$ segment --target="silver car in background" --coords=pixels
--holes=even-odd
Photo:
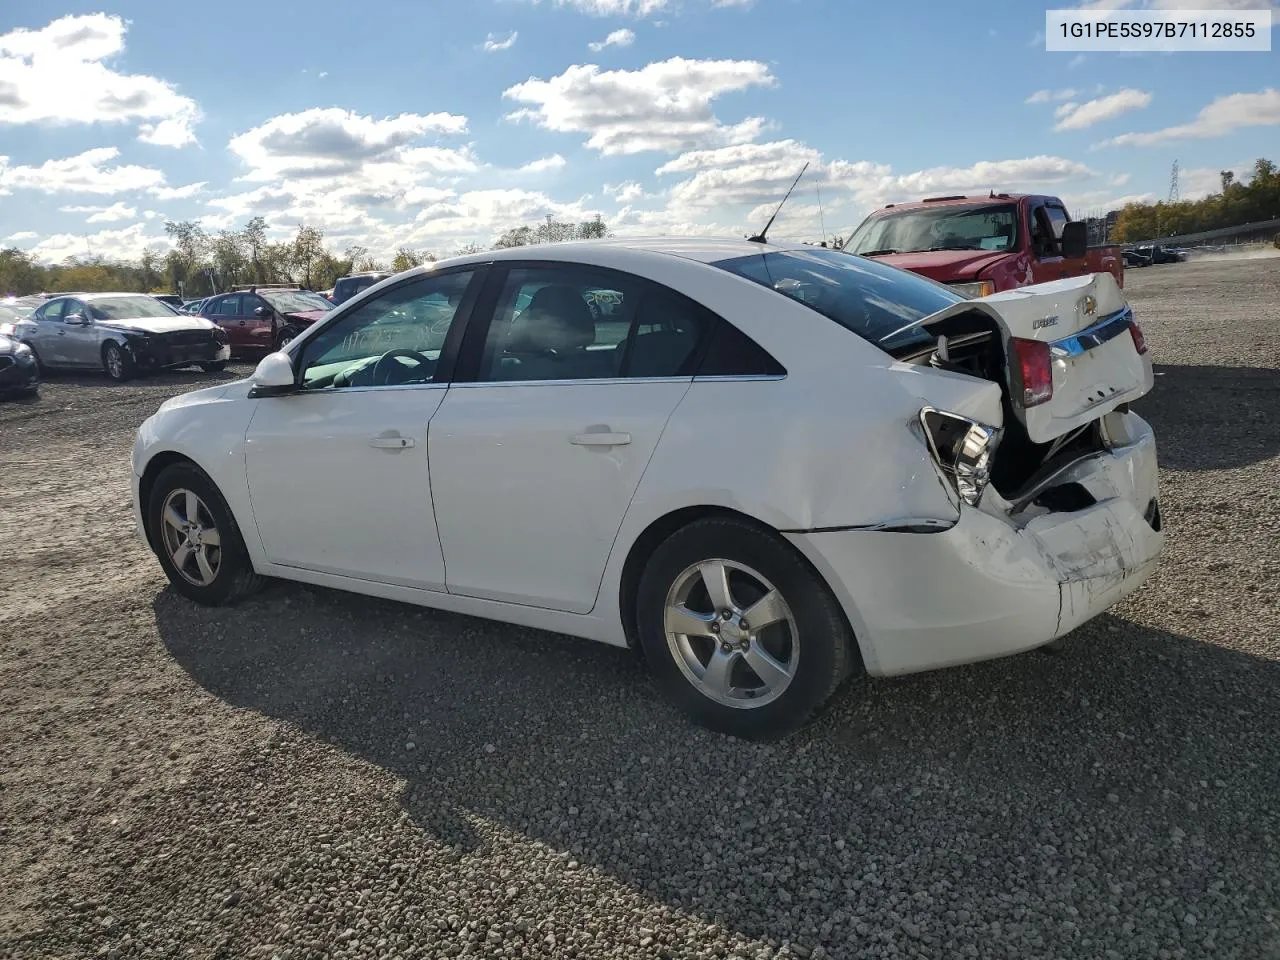
[[[102,369],[111,379],[122,381],[145,371],[195,365],[207,372],[219,371],[225,366],[231,355],[225,331],[202,317],[181,314],[151,295],[131,293],[92,293],[60,296],[49,299],[29,317],[15,324],[14,338],[30,346],[42,368]]]

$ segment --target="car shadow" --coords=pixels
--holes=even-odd
[[[693,911],[755,938],[777,934],[781,908],[791,929],[820,935],[857,889],[892,870],[918,890],[965,870],[961,854],[1004,865],[988,897],[1011,896],[1028,871],[1059,869],[1065,857],[1089,857],[1103,899],[1109,883],[1173,883],[1178,890],[1203,889],[1210,875],[1265,876],[1277,820],[1280,664],[1105,615],[1052,648],[994,662],[894,680],[854,680],[816,723],[788,740],[768,745],[738,741],[697,729],[665,703],[632,653],[568,638],[315,588],[281,584],[239,607],[209,611],[195,608],[166,588],[153,603],[160,634],[177,662],[206,690],[231,704],[279,719],[385,769],[403,781],[400,803],[422,830],[464,852],[486,845],[472,823],[494,821],[681,910]],[[900,858],[864,857],[865,838],[888,832]],[[1102,913],[1075,918],[1086,936],[1109,937]],[[729,879],[749,866],[770,883],[740,886]],[[939,846],[939,836],[965,831],[963,843]]]
[[[229,366],[220,371],[205,372],[196,367],[142,373],[121,382],[111,380],[104,372],[66,369],[51,369],[42,373],[42,385],[100,389],[106,387],[110,389],[148,387],[186,387],[197,389],[203,386],[242,379],[252,373],[252,365],[232,361]]]
[[[1133,405],[1136,411],[1152,424],[1157,438],[1161,468],[1194,471],[1238,468],[1272,459],[1280,452],[1280,370],[1270,368],[1156,364],[1154,390]]]

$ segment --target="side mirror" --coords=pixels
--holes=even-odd
[[[87,325],[90,321],[86,316],[80,313],[77,313],[64,316],[64,322],[69,324],[78,325]]]
[[[1071,221],[1064,225],[1061,241],[1062,254],[1064,258],[1077,259],[1085,257],[1088,245],[1088,229],[1086,221]]]
[[[252,387],[249,397],[275,396],[293,392],[296,388],[296,380],[292,361],[289,355],[281,350],[267,355],[261,360],[251,377]]]
[[[253,310],[254,316],[261,318],[270,316],[270,310],[263,306],[258,306]]]

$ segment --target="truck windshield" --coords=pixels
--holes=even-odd
[[[916,252],[936,250],[975,250],[998,251],[1013,249],[1017,246],[1017,206],[1012,204],[973,206],[918,207],[879,213],[867,219],[855,232],[846,249],[855,254]]]
[[[907,345],[927,342],[933,338],[913,323],[965,299],[944,286],[907,271],[831,249],[816,248],[812,250],[776,251],[719,261],[713,265],[759,283],[804,304],[888,352]]]

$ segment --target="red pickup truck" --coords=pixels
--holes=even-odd
[[[978,297],[1031,284],[1109,271],[1123,288],[1124,260],[1120,246],[1088,247],[1086,223],[1070,220],[1063,201],[1052,196],[993,193],[986,196],[947,196],[889,205],[872,213],[854,232],[843,249],[860,256],[871,257],[949,285],[970,296]]]

